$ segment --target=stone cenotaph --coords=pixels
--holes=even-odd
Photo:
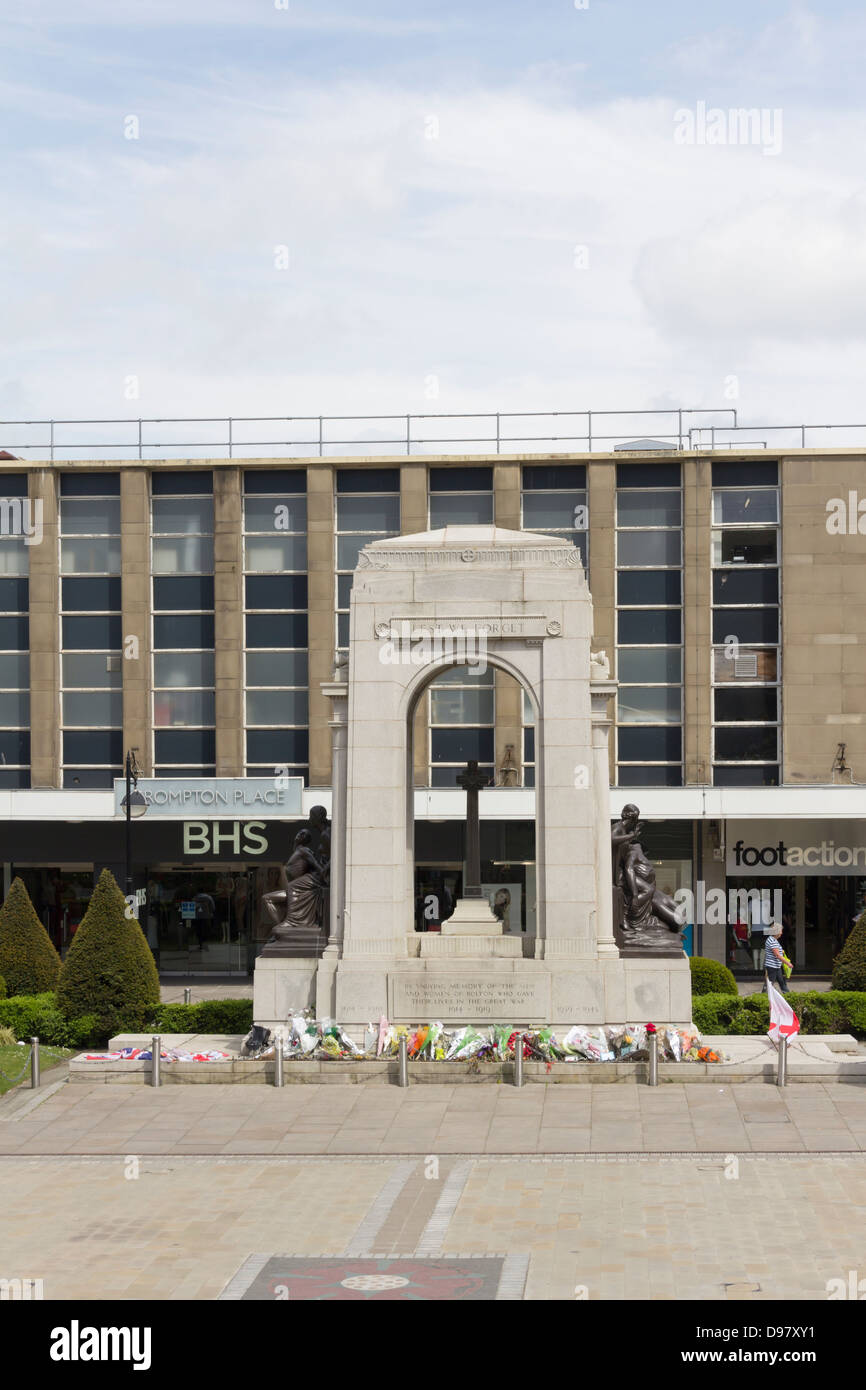
[[[292,998],[271,978],[265,995],[256,988],[255,1021],[270,1026],[284,1023],[287,1007],[308,1004],[355,1031],[384,1014],[393,1022],[597,1024],[623,1022],[688,1023],[691,1012],[690,972],[685,954],[621,954],[615,941],[608,752],[611,698],[617,690],[604,655],[591,653],[594,611],[578,550],[564,538],[486,526],[450,526],[437,531],[376,541],[362,549],[352,588],[348,664],[321,688],[332,699],[333,775],[329,936],[323,954],[304,963],[309,979],[306,997]],[[479,866],[467,864],[465,896],[439,934],[414,932],[414,815],[412,730],[417,703],[438,673],[464,662],[468,651],[518,680],[532,702],[536,732],[536,856],[537,924],[533,958],[524,958],[522,937],[506,935],[470,879]],[[301,987],[302,961],[293,959],[291,990]]]

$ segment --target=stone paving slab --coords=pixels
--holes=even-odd
[[[736,1085],[644,1087],[514,1088],[503,1084],[468,1093],[460,1086],[430,1084],[422,1088],[239,1087],[229,1084],[184,1088],[64,1085],[31,1109],[20,1109],[14,1096],[0,1102],[0,1154],[205,1153],[387,1154],[651,1152],[760,1151],[799,1148],[806,1152],[866,1151],[866,1084],[830,1082],[784,1088],[753,1081]]]

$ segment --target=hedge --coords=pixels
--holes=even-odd
[[[188,1004],[161,1004],[153,1016],[152,1026],[166,1033],[246,1034],[253,1025],[253,1001],[249,999],[217,999]]]
[[[720,962],[709,958],[697,957],[690,957],[692,996],[701,996],[709,994],[721,994],[738,995],[738,989],[734,976],[728,968]]]
[[[800,1020],[801,1032],[805,1034],[849,1033],[858,1038],[866,1038],[866,992],[830,990],[789,993],[786,997]],[[769,1026],[769,1002],[766,994],[760,993],[739,997],[716,993],[694,997],[692,1008],[693,1022],[701,1033],[739,1035],[766,1033]]]
[[[126,916],[126,902],[111,872],[103,869],[84,917],[74,936],[61,970],[57,994],[58,1007],[67,1019],[76,1019],[88,1014],[97,1015],[100,1031],[109,1036],[121,1030],[141,1031],[160,1002],[158,975],[153,957],[137,920]]]
[[[834,990],[851,991],[866,991],[866,911],[857,920],[839,955],[834,959],[832,981]]]
[[[5,980],[1,975],[0,978],[0,1000],[7,998],[7,988]]]
[[[0,1027],[12,1028],[17,1040],[27,1040],[36,1035],[41,1043],[67,1048],[83,1047],[103,1042],[96,1015],[85,1016],[72,1020],[66,1019],[58,1008],[56,997],[51,991],[34,995],[15,996],[0,1000]]]
[[[0,974],[13,995],[36,994],[55,989],[60,969],[60,958],[44,926],[37,915],[23,881],[15,876],[0,912]]]

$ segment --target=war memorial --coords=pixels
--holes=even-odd
[[[409,1025],[435,1017],[448,1024],[595,1025],[646,1019],[677,1025],[691,1020],[690,974],[672,901],[657,890],[652,866],[639,846],[638,807],[626,806],[612,834],[608,776],[609,703],[616,690],[604,652],[592,652],[593,606],[578,550],[566,539],[488,526],[449,526],[440,530],[376,541],[361,550],[352,588],[348,660],[322,688],[332,705],[333,816],[325,831],[322,820],[297,834],[287,877],[273,904],[274,936],[255,964],[254,1021],[268,1030],[282,1026],[291,1012],[309,1008],[355,1032],[381,1016]],[[464,891],[440,934],[413,931],[412,729],[415,709],[426,687],[469,648],[519,681],[532,703],[537,727],[536,835],[538,876],[538,931],[529,957],[519,936],[507,936],[480,889],[477,793],[486,782],[471,765],[457,780],[467,794]]]

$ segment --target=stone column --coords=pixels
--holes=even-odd
[[[121,473],[121,561],[122,583],[122,635],[124,647],[122,661],[123,751],[137,748],[136,758],[142,775],[151,776],[153,771],[152,754],[150,614],[151,604],[149,497],[147,469],[124,468]],[[136,638],[136,647],[126,646],[130,637]],[[134,650],[138,655],[127,655]]]
[[[597,832],[596,845],[597,900],[596,909],[596,951],[599,959],[615,959],[619,957],[613,931],[613,908],[610,798],[608,777],[609,759],[609,733],[612,722],[608,712],[608,702],[616,692],[616,682],[609,679],[591,679],[590,687],[593,765],[590,773],[594,790],[594,803]]]
[[[222,467],[214,470],[214,578],[216,625],[215,636],[215,692],[216,777],[239,777],[244,775],[246,749],[243,714],[244,586],[242,558],[242,510],[240,469],[236,467]]]
[[[329,939],[325,954],[338,955],[342,946],[345,900],[346,799],[347,783],[348,709],[348,681],[339,679],[328,682],[321,682],[322,696],[331,700],[332,717],[329,724],[332,740],[332,770],[331,775],[332,797],[331,822],[330,896]],[[335,677],[345,673],[345,668],[337,668]]]
[[[329,464],[322,462],[307,467],[308,636],[309,668],[309,786],[328,786],[331,774],[331,735],[329,727],[331,712],[328,701],[322,692],[322,683],[331,680],[336,637],[335,600],[335,540],[334,471]]]
[[[30,515],[35,518],[37,503],[41,504],[43,533],[41,542],[28,547],[29,575],[31,725],[31,787],[36,788],[59,788],[61,784],[60,759],[60,676],[58,502],[58,475],[50,468],[29,472]]]

